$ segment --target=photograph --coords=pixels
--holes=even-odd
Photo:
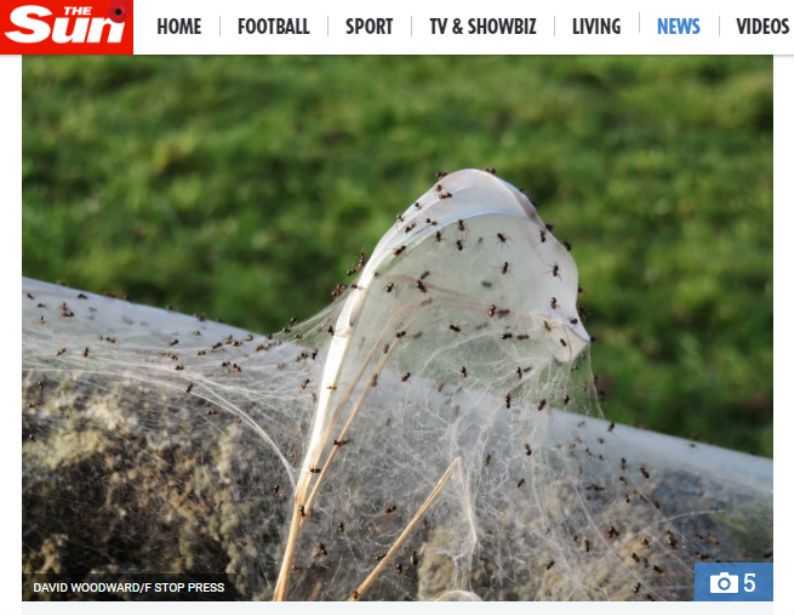
[[[427,601],[693,601],[698,566],[773,562],[773,57],[766,55],[473,55],[69,56],[26,56],[22,62],[22,600]],[[714,568],[712,593],[735,593],[739,577]]]

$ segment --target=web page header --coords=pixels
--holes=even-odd
[[[279,54],[768,54],[786,55],[794,53],[794,9],[779,2],[736,3],[643,3],[614,2],[606,3],[568,2],[563,5],[529,4],[517,8],[513,2],[491,2],[474,8],[451,2],[429,4],[413,1],[375,6],[366,2],[265,4],[249,0],[231,0],[211,6],[185,2],[144,0],[14,0],[0,10],[0,53],[9,54]]]

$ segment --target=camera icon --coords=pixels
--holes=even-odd
[[[709,579],[710,593],[715,594],[736,594],[739,590],[739,584],[738,575],[732,575],[727,572],[720,572],[719,574],[710,576]]]

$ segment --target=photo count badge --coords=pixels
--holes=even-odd
[[[695,581],[694,586],[695,594],[694,601],[773,601],[773,564],[768,562],[760,563],[709,563],[695,563]]]

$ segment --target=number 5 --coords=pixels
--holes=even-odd
[[[748,593],[754,592],[756,588],[756,584],[755,580],[756,573],[746,573],[744,576],[744,591]]]

